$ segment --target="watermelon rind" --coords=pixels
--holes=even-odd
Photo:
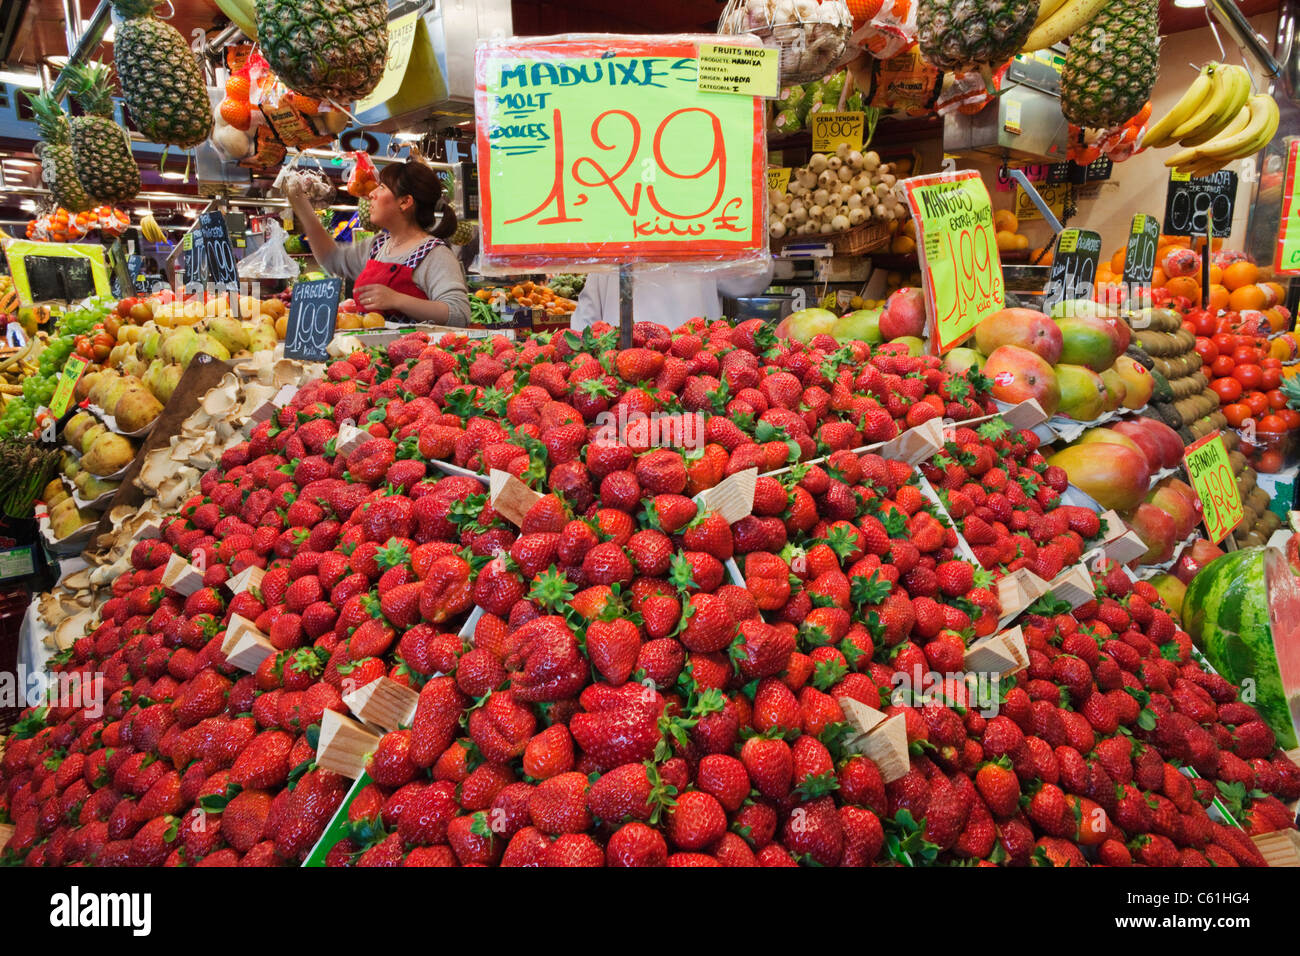
[[[1291,633],[1277,634],[1272,622],[1279,616],[1270,614],[1270,602],[1295,602],[1297,589],[1295,577],[1285,569],[1285,559],[1278,550],[1255,546],[1228,553],[1205,566],[1187,587],[1182,608],[1183,627],[1213,668],[1232,683],[1246,686],[1242,699],[1252,704],[1273,730],[1283,750],[1297,747],[1297,731],[1278,660],[1278,638],[1291,640]],[[1253,686],[1254,700],[1247,690]]]

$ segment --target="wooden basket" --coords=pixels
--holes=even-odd
[[[751,34],[763,39],[764,45],[780,49],[780,83],[784,86],[811,82],[842,68],[858,51],[848,41],[853,31],[851,21],[837,23],[828,13],[824,17],[785,23],[748,26],[744,0],[730,0],[719,20],[718,33],[725,35]],[[826,6],[842,4],[843,0],[823,0]]]
[[[833,233],[829,237],[837,255],[863,255],[886,246],[890,240],[890,234],[887,225],[882,222],[867,222],[851,228],[845,232]]]

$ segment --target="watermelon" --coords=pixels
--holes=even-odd
[[[1297,723],[1300,719],[1300,580],[1290,570],[1282,552],[1274,548],[1252,547],[1228,553],[1207,564],[1187,587],[1182,608],[1183,626],[1206,659],[1222,676],[1242,687],[1242,700],[1253,705],[1273,730],[1282,749],[1297,748]]]

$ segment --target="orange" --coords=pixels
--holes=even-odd
[[[1281,302],[1285,297],[1285,291],[1283,287],[1280,283],[1273,281],[1263,283],[1263,285],[1271,290],[1276,298],[1276,302]]]
[[[1164,288],[1168,280],[1163,270],[1160,266],[1155,266],[1153,270],[1152,283],[1153,288]]]
[[[1222,279],[1223,271],[1217,264],[1211,264],[1209,272],[1210,274],[1210,280],[1212,284],[1222,284]]]
[[[1201,284],[1198,279],[1186,276],[1181,276],[1168,279],[1164,287],[1171,295],[1183,297],[1191,301],[1193,305],[1199,305],[1201,297]]]
[[[1260,310],[1264,303],[1264,292],[1258,287],[1252,283],[1234,288],[1229,297],[1229,306],[1233,311]],[[1228,273],[1234,267],[1229,267]]]
[[[245,75],[232,75],[226,80],[225,89],[226,95],[236,100],[248,101],[250,92],[249,78]]]
[[[1126,247],[1122,247],[1114,253],[1110,259],[1110,270],[1117,275],[1122,275],[1126,257]]]
[[[226,97],[220,104],[220,114],[223,120],[231,126],[244,131],[249,130],[251,119],[249,102]]]
[[[1212,312],[1225,311],[1228,307],[1230,296],[1228,290],[1222,285],[1212,283],[1210,287],[1210,295],[1206,308]]]
[[[1258,269],[1254,264],[1244,261],[1231,263],[1223,272],[1223,284],[1229,291],[1235,291],[1245,286],[1254,284],[1258,277]]]
[[[1018,231],[1019,222],[1012,210],[1004,209],[995,210],[995,224],[996,230],[1005,232],[1014,233]]]

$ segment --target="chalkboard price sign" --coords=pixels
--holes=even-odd
[[[1220,170],[1207,177],[1191,177],[1175,172],[1171,173],[1168,186],[1164,222],[1165,234],[1184,236],[1204,235],[1212,223],[1214,236],[1227,237],[1231,229],[1238,177],[1234,171]]]
[[[190,281],[211,285],[237,293],[239,280],[234,252],[223,213],[214,210],[202,214],[193,234],[191,251],[194,267],[190,275]]]
[[[286,331],[285,357],[307,361],[325,361],[328,357],[326,347],[334,335],[342,283],[340,278],[334,277],[300,282],[294,285]]]
[[[1060,234],[1050,276],[1045,291],[1044,309],[1048,310],[1058,302],[1073,299],[1088,299],[1092,297],[1096,273],[1101,251],[1101,238],[1099,234],[1089,230],[1067,229]]]
[[[1123,273],[1123,283],[1130,289],[1136,286],[1149,286],[1153,277],[1161,228],[1160,221],[1154,217],[1140,213],[1133,217],[1130,235],[1127,243]]]

